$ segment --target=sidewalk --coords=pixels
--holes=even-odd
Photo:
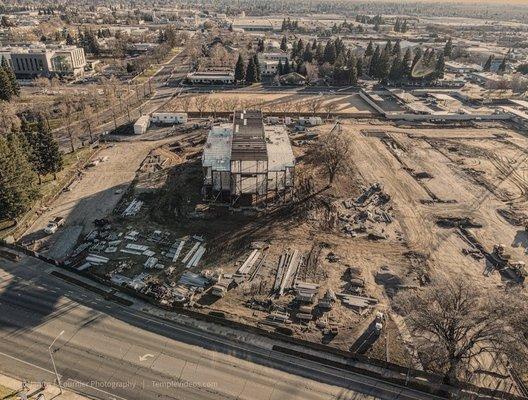
[[[47,387],[42,391],[40,382],[28,382],[27,384],[28,390],[22,390],[23,385],[21,380],[13,378],[0,374],[0,400],[14,400],[23,399],[24,393],[27,397],[27,399],[32,399],[36,400],[40,394],[45,395],[40,399],[45,400],[57,399],[62,400],[88,400],[89,398],[82,396],[70,391],[64,390],[62,396],[58,387],[47,382],[46,381]]]

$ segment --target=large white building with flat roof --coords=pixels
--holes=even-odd
[[[6,47],[0,49],[0,59],[3,57],[8,63],[18,78],[32,78],[38,76],[43,76],[48,77],[56,75],[63,76],[78,76],[83,74],[86,63],[85,55],[83,49],[75,46],[29,46],[27,47]]]

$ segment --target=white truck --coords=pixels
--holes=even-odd
[[[58,228],[64,224],[64,218],[62,217],[55,217],[53,220],[49,221],[47,225],[44,229],[44,232],[51,235],[51,234],[55,233],[58,229]]]

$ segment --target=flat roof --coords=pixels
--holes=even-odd
[[[268,160],[266,148],[266,143],[264,133],[264,129],[261,111],[250,110],[246,111],[234,111],[233,134],[231,160]]]
[[[289,167],[295,167],[295,159],[288,134],[285,126],[266,126],[265,128],[266,144],[268,156],[268,171],[282,171]]]
[[[218,171],[230,171],[231,147],[233,133],[231,124],[222,124],[217,126],[213,126],[209,132],[207,140],[203,150],[202,159],[202,165],[205,167],[212,167],[213,170]]]

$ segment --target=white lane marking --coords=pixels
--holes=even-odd
[[[146,360],[150,357],[154,357],[154,355],[149,353],[146,354],[142,356],[139,356],[139,360],[141,361],[145,361]]]
[[[116,395],[96,387],[90,385],[83,382],[78,381],[74,379],[67,379],[67,381],[71,381],[77,384],[89,387],[94,390],[104,393],[109,396],[110,396],[115,399],[127,400],[127,399]],[[0,355],[7,357],[14,360],[25,364],[54,375],[54,371],[52,371],[29,362],[10,355],[2,352],[0,352]],[[61,377],[63,376],[59,374]]]

